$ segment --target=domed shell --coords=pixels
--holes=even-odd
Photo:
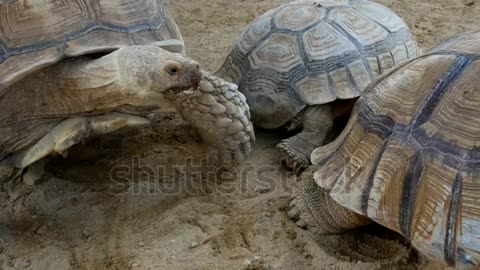
[[[312,155],[312,162],[319,168],[314,175],[315,182],[328,191],[331,197],[343,206],[365,216],[407,237],[417,249],[430,258],[461,269],[478,269],[480,263],[480,32],[458,37],[445,43],[429,53],[395,68],[371,84],[359,99],[346,129],[333,143],[315,150]]]
[[[379,4],[364,0],[353,1],[345,0],[323,0],[321,1],[298,1],[283,5],[264,14],[247,27],[234,45],[226,61],[217,74],[239,85],[239,89],[246,95],[252,112],[253,121],[259,126],[265,128],[277,128],[291,119],[306,106],[327,103],[339,99],[348,99],[358,97],[371,80],[389,68],[409,58],[417,56],[417,45],[408,27],[394,12]]]
[[[66,57],[72,57],[97,52],[110,51],[123,46],[154,44],[159,41],[175,39],[181,42],[182,37],[176,24],[166,8],[163,0],[79,0],[59,1],[55,0],[35,1],[12,0],[0,2],[0,90],[31,73],[43,67],[53,64]]]

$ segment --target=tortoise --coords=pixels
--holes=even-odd
[[[282,5],[265,13],[244,29],[230,51],[222,67],[215,74],[237,84],[241,92],[245,94],[250,108],[254,125],[266,129],[276,129],[282,127],[292,130],[303,128],[300,133],[281,142],[278,147],[292,157],[296,167],[301,168],[310,164],[309,157],[312,150],[323,144],[338,117],[350,114],[354,102],[350,102],[359,96],[370,81],[393,66],[416,56],[419,50],[416,42],[410,30],[403,20],[385,6],[366,0],[353,1],[345,0],[302,0]]]
[[[229,159],[242,158],[249,152],[254,138],[253,130],[245,98],[238,90],[237,86],[200,70],[198,63],[185,56],[183,40],[178,28],[162,0],[87,0],[59,1],[47,0],[40,3],[33,1],[0,1],[0,143],[0,163],[5,174],[31,166],[32,177],[38,177],[43,158],[51,154],[65,154],[70,147],[93,136],[109,133],[124,127],[149,124],[152,111],[177,109],[195,127],[207,144],[211,145]]]
[[[372,220],[401,234],[408,239],[414,247],[429,258],[459,269],[477,269],[480,265],[480,78],[480,31],[458,36],[438,46],[424,55],[400,65],[380,77],[369,85],[357,102],[346,128],[336,140],[313,151],[311,158],[313,165],[305,172],[303,186],[294,200],[288,213],[299,225],[314,232],[326,234],[337,233],[367,223]]]

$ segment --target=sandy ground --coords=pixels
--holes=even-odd
[[[139,130],[129,130],[99,139],[73,150],[67,159],[59,158],[49,162],[46,176],[32,187],[13,182],[0,192],[0,200],[5,202],[0,210],[0,269],[232,269],[289,269],[442,269],[437,265],[423,259],[398,236],[377,226],[363,228],[344,235],[315,237],[295,226],[287,217],[285,213],[297,180],[295,176],[282,169],[278,153],[274,146],[280,139],[279,135],[258,133],[256,148],[250,158],[237,167],[217,168],[205,156],[207,151],[198,142],[187,125],[174,114],[160,115],[153,126]],[[171,0],[170,5],[188,46],[188,54],[199,61],[205,69],[213,71],[220,66],[230,46],[243,27],[264,11],[288,1],[282,0],[239,0]],[[455,34],[480,28],[480,3],[476,0],[463,0],[389,1],[380,1],[403,16],[414,32],[422,48],[429,48]]]

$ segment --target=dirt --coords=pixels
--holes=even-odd
[[[128,130],[98,139],[74,149],[67,158],[55,158],[49,162],[45,176],[32,187],[13,182],[0,193],[0,200],[4,202],[0,211],[0,269],[257,269],[336,269],[441,269],[439,265],[426,260],[415,252],[401,237],[374,225],[336,236],[313,236],[296,226],[288,219],[286,212],[297,178],[281,166],[280,157],[274,146],[282,137],[273,133],[258,133],[256,146],[250,158],[237,166],[223,168],[215,166],[207,156],[209,150],[200,145],[188,126],[175,114],[160,115],[151,127],[138,130]],[[206,70],[214,71],[220,66],[231,45],[243,27],[265,11],[288,1],[282,0],[239,0],[176,0],[169,3],[186,41],[188,54],[199,61]],[[414,32],[421,46],[427,49],[456,34],[480,28],[480,3],[476,0],[463,0],[389,1],[379,1],[391,8],[404,18]]]

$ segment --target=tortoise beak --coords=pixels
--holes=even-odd
[[[200,82],[202,78],[202,74],[198,63],[196,61],[192,61],[191,68],[189,69],[189,73],[190,81],[192,85],[194,90],[197,90]]]

